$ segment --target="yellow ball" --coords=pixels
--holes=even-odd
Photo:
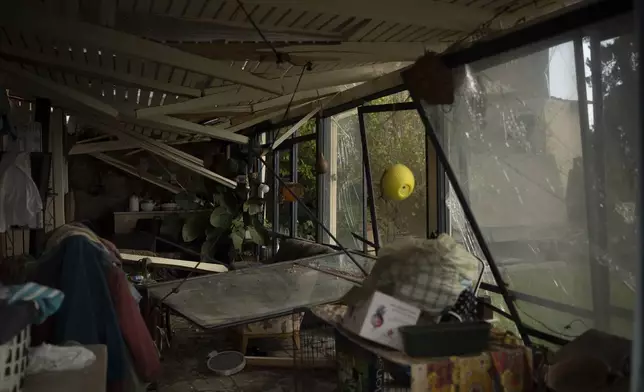
[[[411,170],[406,166],[402,164],[395,164],[384,172],[380,182],[382,194],[385,198],[396,201],[401,201],[407,199],[413,192],[415,185],[415,179]]]

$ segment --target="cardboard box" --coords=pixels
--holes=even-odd
[[[379,292],[375,292],[366,301],[350,307],[344,317],[342,324],[344,328],[364,338],[389,347],[402,351],[403,347],[402,338],[398,330],[399,327],[411,325],[415,325],[419,318],[421,312],[418,308]]]

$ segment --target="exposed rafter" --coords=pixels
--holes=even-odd
[[[332,87],[322,88],[314,90],[300,91],[294,94],[292,93],[276,98],[260,102],[252,105],[252,112],[255,112],[288,106],[292,99],[292,104],[298,104],[310,100],[323,98],[333,94],[337,93],[346,89],[345,86],[336,86]]]
[[[316,108],[321,106],[323,107],[334,97],[328,97],[320,100],[294,106],[290,108],[287,116],[285,116],[286,108],[278,110],[269,110],[248,116],[242,116],[231,119],[231,126],[225,129],[233,132],[237,132],[245,129],[265,121],[279,122],[283,119],[297,118],[305,115]]]
[[[87,65],[78,61],[67,60],[62,57],[55,57],[44,54],[22,49],[19,49],[14,46],[0,46],[0,56],[12,60],[17,60],[25,63],[42,65],[55,69],[78,73],[87,77],[107,80],[127,86],[154,90],[171,94],[192,97],[200,97],[202,94],[201,90],[163,82],[124,72],[119,72],[106,68],[100,68]]]
[[[5,85],[20,85],[20,87],[28,86],[32,89],[37,91],[43,96],[59,102],[62,104],[68,104],[75,108],[82,108],[89,109],[110,117],[116,117],[120,114],[117,109],[89,95],[72,88],[59,84],[19,68],[17,65],[0,60],[0,72],[10,76],[5,79]]]
[[[177,194],[181,192],[181,188],[175,186],[167,182],[161,180],[151,174],[139,171],[138,169],[126,163],[102,153],[93,153],[90,155],[110,165],[130,174],[143,180],[158,186],[171,192]]]
[[[233,189],[237,186],[236,182],[211,171],[205,168],[202,160],[195,157],[182,151],[147,137],[133,130],[133,125],[121,127],[117,124],[110,125],[93,121],[92,125],[102,131],[117,137],[121,140],[125,141],[131,144],[133,148],[141,148],[205,177]]]
[[[410,62],[416,60],[428,51],[440,52],[448,46],[448,43],[437,44],[418,42],[345,42],[335,45],[321,45],[299,44],[280,47],[280,51],[288,54],[293,58],[298,58],[321,61],[363,62],[400,62],[398,61]],[[270,49],[261,48],[257,52],[269,54]]]
[[[243,144],[248,144],[249,138],[245,136],[223,129],[215,127],[202,125],[177,118],[166,116],[151,117],[149,121],[160,124],[162,124],[182,129],[186,131],[222,140]]]
[[[393,1],[389,0],[254,0],[244,0],[243,4],[256,5],[284,6],[295,10],[353,17],[358,16],[365,19],[371,19],[439,28],[464,30],[468,31],[491,19],[494,15],[493,10],[475,9],[460,5],[436,1],[400,0]]]
[[[282,92],[277,82],[261,78],[240,69],[236,69],[215,61],[191,54],[136,36],[100,26],[71,19],[58,18],[44,13],[42,7],[33,7],[33,2],[17,2],[9,6],[5,6],[0,13],[0,24],[20,30],[29,30],[71,42],[83,43],[96,47],[105,48],[115,52],[146,59],[192,71],[276,94]]]
[[[76,144],[72,146],[68,154],[73,155],[89,154],[93,153],[115,151],[129,149],[133,148],[132,144],[125,141],[118,140],[116,141],[110,141],[90,143]]]
[[[299,76],[283,78],[281,82],[288,100],[282,96],[278,97],[274,95],[263,93],[253,89],[226,86],[209,89],[205,91],[208,95],[179,103],[161,106],[140,109],[136,111],[137,118],[152,117],[162,115],[187,113],[215,108],[219,106],[232,105],[242,102],[255,101],[263,98],[272,97],[279,102],[284,102],[288,103],[289,95],[295,90]],[[304,74],[300,83],[296,97],[317,96],[319,91],[320,97],[328,94],[330,90],[325,90],[329,87],[339,89],[344,85],[352,83],[360,83],[383,75],[399,69],[408,63],[397,62],[359,67],[349,69],[308,74]],[[257,104],[261,107],[262,103]]]
[[[321,106],[318,106],[301,119],[294,125],[278,138],[272,145],[272,149],[275,150],[282,143],[301,128],[305,124],[314,116],[319,113],[322,108]]]
[[[189,20],[166,16],[143,13],[118,13],[115,28],[129,33],[163,42],[196,42],[233,41],[252,42],[258,39],[257,31],[251,26],[241,27],[229,26],[219,23],[219,21]],[[263,29],[263,33],[267,40],[281,42],[308,42],[339,43],[343,39],[340,34],[305,31],[282,31],[274,29]]]

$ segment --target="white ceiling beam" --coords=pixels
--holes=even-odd
[[[187,153],[167,145],[163,143],[148,137],[136,131],[135,125],[122,123],[115,121],[108,123],[96,120],[84,124],[85,127],[94,128],[109,135],[115,136],[121,141],[129,143],[130,148],[145,148],[146,150],[155,149],[164,150],[170,154],[173,154],[181,158],[203,166],[202,160]]]
[[[55,101],[59,101],[64,104],[67,103],[77,108],[82,107],[86,109],[90,109],[110,117],[116,117],[120,114],[117,109],[89,95],[69,87],[56,83],[49,79],[46,79],[20,68],[16,65],[5,61],[0,61],[0,71],[9,77],[4,79],[6,83],[14,86],[17,85],[21,87],[35,89],[40,94]]]
[[[76,155],[89,154],[99,152],[122,151],[135,149],[125,154],[125,156],[129,156],[144,151],[140,148],[136,148],[132,143],[119,140],[115,141],[111,141],[88,143],[83,143],[79,142],[70,148],[68,155]],[[164,142],[168,145],[176,145],[203,142],[209,139],[191,139],[193,140],[172,141]]]
[[[98,0],[100,5],[99,6],[99,24],[103,26],[109,27],[113,27],[115,23],[116,14],[117,8],[117,0]]]
[[[218,106],[233,105],[266,98],[284,98],[280,97],[244,87],[231,87],[227,86],[205,89],[206,96],[174,104],[139,109],[135,112],[137,118],[153,117],[161,115],[186,113],[217,108]],[[317,73],[305,73],[298,87],[298,94],[317,94],[316,90],[336,86],[340,86],[353,83],[360,83],[383,75],[405,66],[407,62],[396,62],[394,63],[381,64]],[[284,77],[281,81],[285,94],[291,94],[297,85],[299,76]]]
[[[257,31],[251,25],[241,26],[233,26],[222,24],[215,20],[182,19],[163,15],[155,15],[147,13],[118,13],[115,28],[128,33],[162,42],[192,42],[190,43],[221,41],[253,42],[259,39]],[[320,42],[329,43],[342,41],[342,35],[335,33],[331,33],[307,31],[280,31],[273,28],[271,29],[262,29],[263,35],[268,41],[285,42]]]
[[[90,155],[112,166],[130,174],[143,180],[167,190],[172,193],[177,194],[181,192],[181,188],[177,187],[154,176],[148,173],[142,172],[136,168],[128,164],[102,153],[98,152]]]
[[[180,158],[201,166],[203,166],[203,160],[200,159],[190,154],[170,146],[165,143],[155,140],[136,131],[134,125],[126,125],[121,129],[113,128],[113,132],[115,132],[119,139],[135,141],[141,148],[162,150],[170,154],[175,155]]]
[[[287,131],[278,138],[271,146],[272,150],[274,150],[298,130],[305,124],[322,109],[322,106],[318,106],[301,119]]]
[[[3,57],[32,64],[38,64],[57,69],[71,71],[92,78],[104,79],[125,86],[148,89],[176,95],[192,97],[201,97],[202,91],[198,89],[160,82],[156,80],[146,78],[122,72],[117,72],[107,68],[99,68],[88,65],[78,61],[67,60],[61,57],[55,57],[23,49],[19,49],[14,46],[0,46],[0,57]]]
[[[250,73],[203,57],[187,53],[156,42],[104,27],[70,19],[56,18],[43,12],[43,7],[31,7],[21,1],[4,8],[0,14],[0,24],[17,29],[34,31],[59,40],[67,40],[72,42],[85,43],[91,46],[108,49],[132,56],[170,65],[268,92],[277,93],[281,91],[277,82],[261,78]]]
[[[422,26],[455,30],[471,30],[494,17],[494,12],[490,9],[473,8],[460,5],[429,0],[353,0],[349,1],[343,0],[243,0],[243,3],[249,6],[254,5],[281,6],[297,10],[350,17],[355,17]]]
[[[392,63],[376,64],[372,65],[341,69],[332,71],[315,73],[305,73],[298,87],[298,91],[303,91],[325,87],[343,85],[353,83],[358,83],[373,79],[392,72],[411,64],[408,62],[394,62]],[[297,84],[299,75],[288,78],[282,78],[282,87],[284,91],[288,93],[292,92]]]
[[[103,152],[115,151],[134,148],[130,145],[132,144],[124,141],[119,140],[115,141],[110,141],[90,143],[78,144],[74,144],[69,151],[68,155],[77,155],[94,153]]]
[[[234,189],[237,187],[237,183],[229,179],[211,171],[201,166],[188,161],[177,156],[166,152],[162,150],[152,149],[147,148],[143,147],[145,149],[185,168],[203,176],[207,178],[215,181],[229,188]]]
[[[272,121],[275,123],[279,122],[283,119],[297,118],[306,114],[320,106],[324,106],[333,97],[328,97],[320,100],[294,106],[289,109],[288,113],[285,117],[286,108],[275,110],[269,110],[249,116],[240,117],[231,119],[231,126],[225,129],[235,133],[265,121]]]
[[[232,189],[236,188],[236,182],[211,171],[207,169],[203,166],[203,161],[191,155],[160,142],[154,140],[127,128],[120,129],[104,124],[94,123],[92,124],[104,132],[116,136],[120,139],[131,143],[132,147],[138,147],[150,152],[185,168]]]
[[[414,61],[423,55],[428,51],[441,52],[448,44],[437,44],[418,42],[343,42],[339,44],[329,45],[291,45],[282,47],[279,49],[282,53],[286,53],[295,58],[310,58],[312,62],[316,60],[323,61],[354,62],[358,63],[363,62],[385,62]],[[256,50],[261,53],[270,53],[270,49],[264,48]]]
[[[249,138],[229,131],[210,126],[205,126],[177,118],[166,116],[157,116],[149,119],[151,122],[163,124],[182,129],[189,132],[211,137],[216,139],[228,141],[241,144],[249,144]]]
[[[326,99],[333,101],[323,103],[324,107],[322,114],[324,116],[324,110],[329,109],[352,102],[363,100],[365,97],[399,86],[403,84],[401,73],[406,68],[403,68],[352,88],[343,91],[332,97]],[[305,115],[314,108],[315,102],[292,109],[285,119],[293,119]],[[273,116],[273,122],[276,122]],[[281,117],[278,121],[282,121]]]
[[[105,139],[109,139],[112,137],[109,135],[100,135],[98,136],[89,138],[76,141],[76,144],[80,144],[91,143],[101,141]]]
[[[255,89],[234,87],[235,88],[227,87],[216,90],[210,92],[219,92],[216,94],[208,95],[179,103],[172,104],[154,107],[144,108],[136,110],[136,118],[146,118],[169,114],[174,114],[189,113],[198,111],[215,109],[222,105],[231,104],[259,99],[267,96],[274,97],[275,95],[259,91]]]
[[[283,106],[288,106],[288,105],[292,98],[292,104],[302,103],[300,102],[319,98],[323,98],[329,95],[337,93],[346,89],[344,85],[342,86],[328,87],[314,90],[300,91],[294,94],[288,94],[277,98],[264,101],[251,105],[252,112],[257,112]]]

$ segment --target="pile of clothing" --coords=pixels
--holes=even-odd
[[[64,294],[65,298],[57,312],[43,323],[32,328],[32,344],[49,343],[58,345],[72,340],[83,345],[106,344],[108,353],[107,368],[108,391],[129,391],[142,389],[142,384],[154,381],[159,374],[161,368],[158,352],[138,307],[138,294],[128,281],[121,267],[121,260],[117,249],[109,242],[99,237],[82,223],[72,223],[57,229],[47,241],[45,253],[40,259],[31,281],[59,290]]]

